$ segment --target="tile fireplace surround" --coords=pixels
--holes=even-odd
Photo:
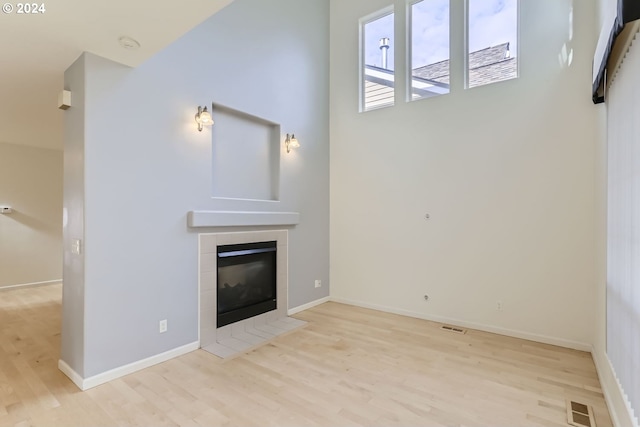
[[[288,232],[284,230],[199,234],[199,306],[200,310],[199,325],[200,347],[205,350],[223,358],[229,357],[248,350],[263,343],[276,336],[304,326],[305,322],[294,319],[287,316],[288,302]],[[217,246],[250,243],[276,240],[277,244],[276,266],[277,270],[276,286],[277,296],[277,309],[260,315],[218,328],[216,324],[217,310]]]

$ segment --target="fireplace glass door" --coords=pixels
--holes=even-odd
[[[267,312],[277,308],[276,282],[276,263],[277,245],[275,241],[244,244],[218,246],[217,253],[217,328]]]

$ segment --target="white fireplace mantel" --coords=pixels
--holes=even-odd
[[[216,227],[253,226],[291,226],[299,224],[300,220],[300,214],[296,212],[264,212],[242,211],[190,211],[188,214],[188,226],[191,228]]]

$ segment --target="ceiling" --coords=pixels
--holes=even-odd
[[[0,138],[0,142],[62,150],[63,146],[63,112],[57,108],[58,93],[63,89],[63,72],[85,51],[131,66],[136,66],[233,1],[229,0],[182,0],[175,2],[164,0],[58,0],[49,2],[44,1],[45,12],[38,14],[17,14],[15,8],[12,13],[0,13]],[[123,36],[127,36],[139,41],[141,48],[134,50],[121,47],[118,39]]]

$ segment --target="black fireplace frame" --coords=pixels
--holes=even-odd
[[[217,269],[230,265],[239,264],[238,260],[260,254],[267,254],[272,260],[273,265],[271,281],[273,292],[273,298],[267,299],[229,311],[220,313],[220,275],[217,273],[216,286],[216,302],[217,322],[216,327],[218,328],[277,309],[277,241],[265,241],[240,244],[222,245],[217,247]]]

